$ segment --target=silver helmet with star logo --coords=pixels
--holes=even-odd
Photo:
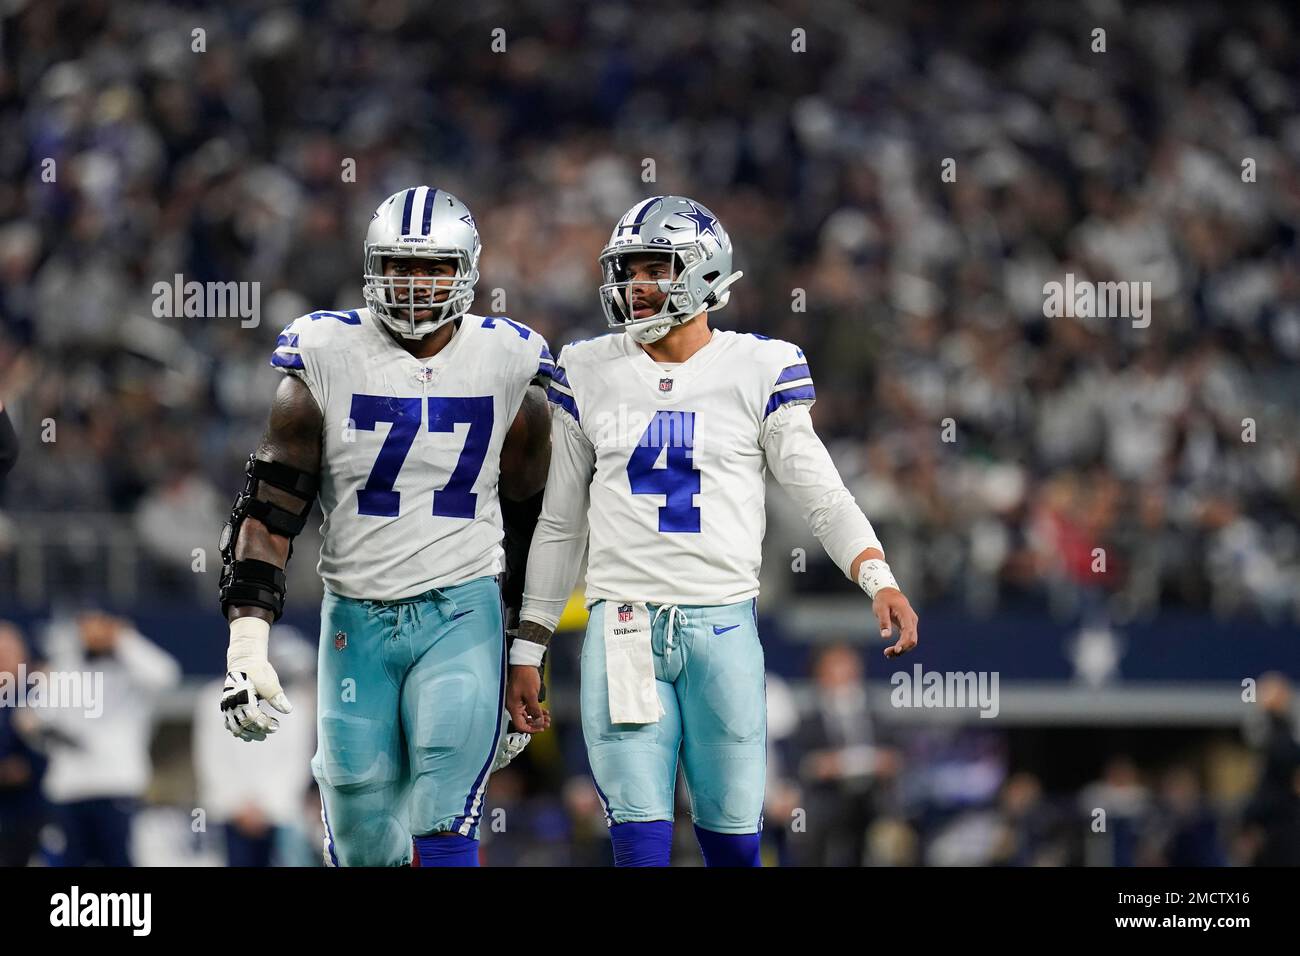
[[[627,330],[639,342],[655,342],[676,326],[703,312],[720,310],[729,300],[729,288],[743,273],[732,271],[732,242],[716,216],[700,203],[683,196],[659,196],[640,201],[621,217],[599,259],[603,280],[600,290],[601,303],[609,327]],[[665,298],[656,313],[637,318],[632,303],[632,286],[653,285]],[[628,260],[637,255],[660,255],[666,264],[662,277],[635,279]]]

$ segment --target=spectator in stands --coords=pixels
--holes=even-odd
[[[1100,779],[1085,786],[1078,796],[1079,824],[1085,834],[1084,865],[1124,867],[1136,865],[1139,838],[1143,824],[1149,819],[1151,799],[1148,789],[1142,782],[1136,765],[1130,757],[1120,754],[1107,761]]]
[[[1218,819],[1204,800],[1200,784],[1193,769],[1184,765],[1176,765],[1165,771],[1151,818],[1145,826],[1138,852],[1139,865],[1186,867],[1226,866],[1226,856],[1221,842]]]
[[[60,835],[59,845],[51,848],[51,863],[64,866],[83,866],[93,862],[108,866],[129,866],[131,823],[138,801],[145,793],[151,774],[150,748],[154,708],[160,693],[177,685],[181,671],[174,659],[145,638],[128,621],[94,610],[80,613],[70,627],[64,623],[54,625],[47,640],[48,674],[81,687],[81,704],[33,710],[40,719],[40,735],[50,759],[43,785]]]
[[[875,815],[882,785],[896,775],[899,755],[891,748],[880,744],[874,731],[859,650],[839,643],[819,652],[813,667],[814,696],[790,742],[797,764],[806,806],[807,831],[802,839],[795,839],[795,857],[804,865],[858,866],[863,863],[868,829]]]
[[[1250,732],[1260,756],[1259,776],[1254,790],[1243,812],[1243,825],[1248,843],[1246,853],[1249,862],[1263,866],[1300,866],[1300,743],[1296,740],[1291,681],[1283,674],[1272,672],[1260,676],[1256,690],[1260,719]]]

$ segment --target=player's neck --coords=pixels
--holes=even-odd
[[[426,359],[431,358],[440,352],[450,341],[459,325],[459,318],[442,326],[417,341],[399,335],[385,325],[385,329],[398,345],[417,359]]]
[[[654,361],[668,363],[682,363],[686,361],[709,342],[713,334],[707,323],[707,313],[702,313],[689,321],[673,328],[661,339],[656,342],[639,345]]]

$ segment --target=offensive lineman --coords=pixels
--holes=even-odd
[[[222,538],[221,604],[231,630],[222,707],[230,731],[246,740],[262,740],[279,726],[258,701],[288,715],[292,709],[267,658],[269,627],[284,610],[284,567],[317,495],[324,515],[319,570],[325,583],[318,662],[318,748],[311,765],[322,795],[326,863],[337,865],[477,865],[478,824],[489,773],[520,750],[528,737],[509,733],[502,741],[505,643],[502,592],[522,592],[522,563],[540,504],[549,456],[549,412],[542,388],[554,364],[543,338],[518,322],[469,314],[481,248],[477,227],[464,203],[446,191],[420,185],[396,193],[378,206],[364,242],[364,309],[315,312],[295,320],[281,334],[270,363],[286,375],[277,391],[264,440],[246,468],[247,479]],[[503,522],[510,579],[501,586]]]
[[[795,499],[828,554],[870,596],[883,638],[889,639],[892,618],[900,632],[886,656],[904,654],[917,643],[917,616],[893,579],[872,526],[848,492],[811,424],[814,387],[803,352],[788,342],[709,328],[708,313],[725,306],[733,282],[731,242],[715,215],[691,199],[671,195],[644,200],[623,215],[601,255],[601,302],[609,326],[622,331],[564,347],[547,394],[553,403],[552,456],[544,503],[530,552],[520,631],[511,649],[507,707],[518,730],[543,730],[546,716],[538,705],[538,664],[570,591],[585,547],[589,544],[586,598],[591,610],[581,657],[581,713],[590,764],[605,809],[617,866],[669,864],[677,758],[682,756],[698,841],[708,866],[757,866],[764,792],[766,729],[764,666],[755,612],[764,525],[764,475],[767,468]]]

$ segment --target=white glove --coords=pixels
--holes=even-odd
[[[269,623],[257,617],[241,617],[231,622],[231,633],[227,657],[228,671],[223,689],[221,707],[227,728],[237,737],[245,741],[262,740],[279,728],[278,720],[259,708],[259,701],[264,700],[282,714],[291,714],[292,707],[280,684],[278,677],[268,659]]]
[[[502,735],[494,761],[490,772],[494,773],[506,766],[524,750],[532,738],[532,734],[516,732],[509,732]],[[510,718],[507,712],[506,719],[509,726]]]

